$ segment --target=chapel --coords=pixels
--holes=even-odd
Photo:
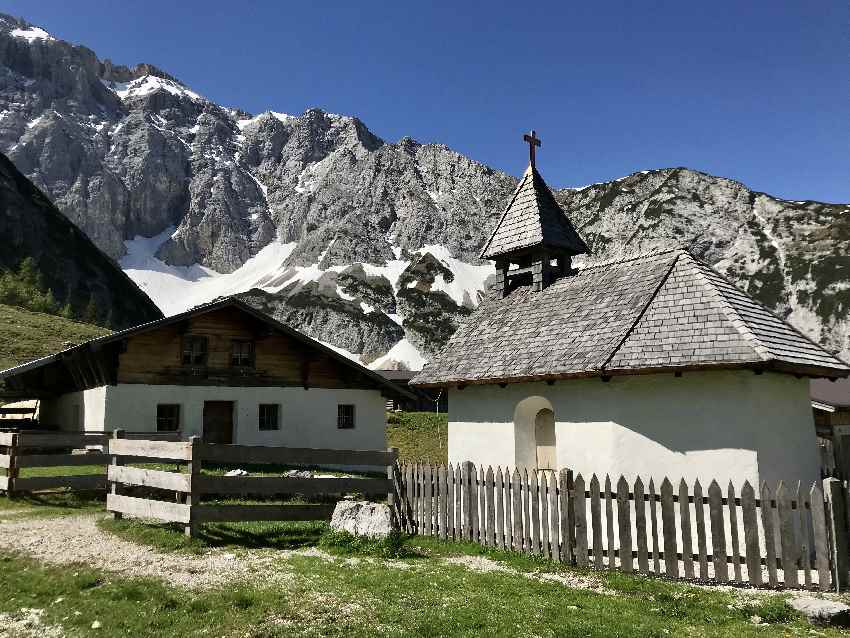
[[[819,346],[686,250],[674,249],[579,267],[574,259],[591,251],[536,169],[535,150],[541,141],[531,132],[529,165],[480,255],[495,262],[498,278],[478,308],[465,320],[446,345],[410,383],[423,388],[445,388],[449,391],[448,461],[547,470],[571,469],[584,474],[669,479],[733,481],[736,485],[783,479],[808,483],[819,478],[820,467],[809,395],[809,378],[834,379],[850,375],[849,365]]]

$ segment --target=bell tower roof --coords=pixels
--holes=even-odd
[[[530,144],[529,165],[495,229],[479,255],[484,259],[494,259],[533,252],[537,249],[547,250],[553,255],[570,256],[589,253],[589,249],[555,199],[536,167],[535,148],[542,144],[534,131],[523,137]]]

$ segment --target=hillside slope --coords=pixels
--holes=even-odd
[[[0,269],[15,270],[26,257],[32,257],[46,285],[61,303],[68,303],[77,311],[73,314],[79,316],[91,300],[97,311],[98,323],[118,328],[127,327],[159,318],[161,314],[155,305],[113,261],[99,250],[86,235],[73,225],[4,155],[0,154],[0,236],[2,243],[0,250]]]
[[[106,329],[50,315],[32,312],[11,306],[0,305],[0,370],[25,363],[108,333]]]

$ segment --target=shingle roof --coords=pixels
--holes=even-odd
[[[410,382],[415,385],[443,385],[459,383],[488,383],[623,373],[671,368],[746,367],[783,370],[818,376],[848,376],[850,368],[791,327],[685,251],[676,250],[583,269],[557,280],[540,292],[532,292],[530,285],[516,288],[504,299],[494,292],[471,314],[431,363]]]
[[[482,250],[481,257],[485,259],[493,259],[499,256],[535,246],[541,246],[564,250],[576,255],[588,253],[588,248],[573,226],[536,169],[529,165],[494,231]]]

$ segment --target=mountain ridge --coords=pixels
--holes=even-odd
[[[0,147],[60,208],[169,312],[190,300],[204,301],[220,294],[247,294],[275,316],[368,362],[390,350],[433,354],[481,298],[494,268],[477,255],[519,180],[439,144],[420,143],[407,136],[392,144],[373,134],[359,118],[310,109],[297,116],[268,111],[257,115],[215,104],[161,69],[145,64],[128,67],[99,60],[93,51],[49,36],[15,37],[13,31],[38,28],[0,15]],[[675,245],[684,246],[824,346],[850,357],[850,260],[842,246],[850,234],[848,205],[782,199],[748,189],[743,183],[682,167],[639,171],[611,181],[552,191],[599,259]]]

